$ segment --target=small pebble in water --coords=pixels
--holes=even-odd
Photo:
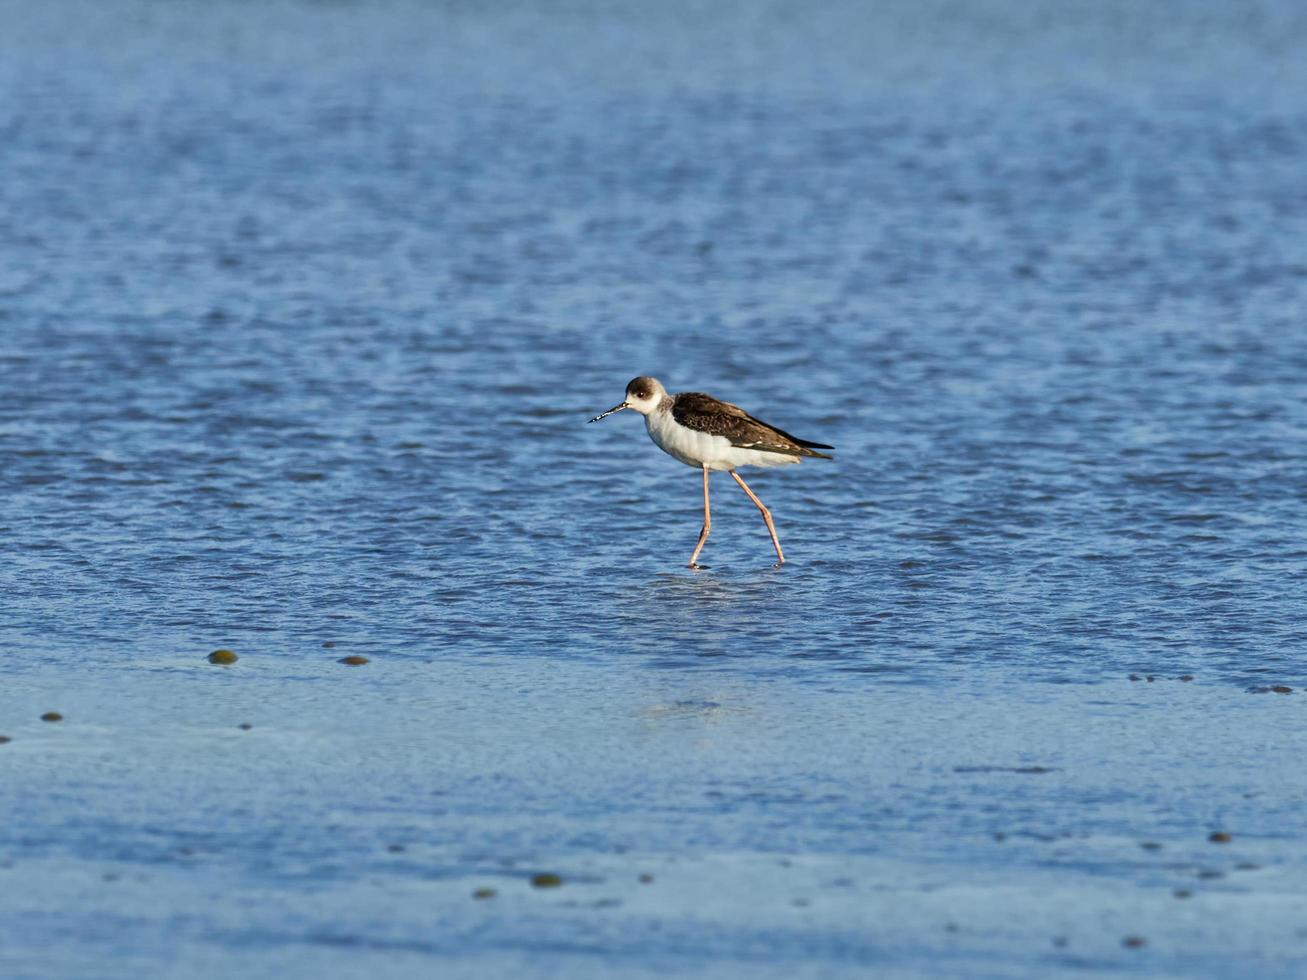
[[[1273,692],[1281,694],[1288,694],[1293,692],[1293,688],[1285,685],[1274,685],[1269,689]]]
[[[495,889],[487,887],[482,887],[473,891],[472,898],[476,900],[487,900],[495,897],[497,893]]]
[[[1186,899],[1192,897],[1193,893],[1190,889],[1177,889],[1173,891],[1173,896],[1178,899]]]
[[[638,881],[643,884],[648,884],[654,882],[654,875],[647,873],[643,873],[638,876]]]
[[[1229,832],[1221,831],[1215,831],[1210,834],[1208,840],[1213,843],[1228,843],[1232,841],[1232,836]]]
[[[1134,949],[1142,948],[1146,945],[1146,941],[1143,937],[1137,936],[1129,936],[1122,939],[1122,944],[1125,948]]]
[[[248,731],[252,729],[252,724],[248,723],[242,723],[237,727],[244,731]]]
[[[5,744],[11,742],[11,737],[7,736],[0,735],[0,744]]]
[[[338,663],[349,665],[363,665],[369,663],[369,658],[359,655],[351,655],[338,659]]]
[[[58,722],[63,720],[63,716],[59,712],[51,711],[41,715],[41,720],[48,722]]]
[[[1143,849],[1151,851],[1159,851],[1162,847],[1161,843],[1150,841],[1146,841],[1139,844]]]
[[[325,641],[322,645],[323,648],[330,649],[335,648],[337,644],[335,641]]]
[[[208,662],[215,665],[229,665],[235,663],[239,658],[234,652],[228,649],[222,648],[211,652],[208,656]]]
[[[405,851],[404,845],[400,844],[390,844],[387,848],[388,851],[392,853],[400,853]]]
[[[1055,947],[1064,948],[1068,945],[1069,941],[1065,936],[1057,936],[1052,939],[1052,943]]]
[[[1194,680],[1194,676],[1186,674],[1184,675],[1180,675],[1179,680],[1183,682],[1189,682]]]
[[[531,879],[531,885],[536,888],[548,888],[559,887],[563,882],[562,878],[558,875],[553,873],[537,873]]]

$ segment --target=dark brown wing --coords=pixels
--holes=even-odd
[[[679,393],[673,398],[672,414],[676,422],[693,430],[726,437],[736,447],[799,456],[833,458],[815,449],[832,449],[832,446],[801,440],[777,428],[752,417],[737,406],[698,392]]]

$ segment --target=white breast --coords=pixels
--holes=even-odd
[[[654,411],[645,416],[647,430],[652,440],[659,448],[685,464],[697,467],[707,464],[712,470],[730,470],[744,465],[763,466],[775,466],[800,462],[799,457],[784,454],[737,448],[725,437],[696,431],[682,426],[675,421],[670,411]]]

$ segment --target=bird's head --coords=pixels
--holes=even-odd
[[[666,391],[657,379],[645,376],[639,376],[630,381],[627,386],[625,401],[589,421],[594,422],[627,408],[633,409],[643,415],[647,415],[656,410],[666,395]]]

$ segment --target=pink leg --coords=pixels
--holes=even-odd
[[[703,468],[704,521],[699,538],[688,566],[692,568],[697,567],[697,559],[707,539],[711,526],[709,499],[709,470],[706,464]]]
[[[735,470],[729,470],[730,474],[759,509],[766,525],[778,557],[778,565],[783,564],[785,560],[774,526],[770,512],[739,476]]]

